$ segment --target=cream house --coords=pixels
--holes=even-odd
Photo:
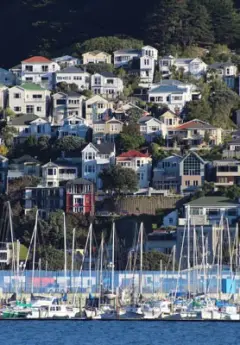
[[[101,119],[101,115],[106,112],[113,109],[113,102],[105,99],[99,95],[96,95],[92,97],[85,101],[85,118],[88,125],[92,126],[94,120],[95,121]]]
[[[160,120],[166,125],[168,130],[175,127],[179,126],[182,122],[182,119],[177,115],[173,112],[169,110],[168,110],[160,116]]]
[[[19,86],[15,86],[9,89],[9,107],[17,114],[34,114],[40,117],[47,117],[48,113],[50,101],[50,91],[47,90],[41,87],[40,85],[31,83],[25,83]]]
[[[4,109],[7,105],[8,92],[8,88],[5,86],[0,84],[0,108]]]
[[[96,63],[94,64],[101,63],[106,63],[111,64],[111,55],[107,53],[96,50],[95,51],[87,52],[83,54],[82,55],[83,59],[83,63],[84,65],[90,63]]]
[[[122,132],[123,124],[123,122],[119,121],[114,117],[110,119],[105,121],[104,120],[94,121],[93,124],[93,142],[114,142],[116,138],[116,136]]]
[[[103,72],[101,73],[96,73],[91,76],[91,90],[92,90],[94,94],[99,94],[104,96],[108,98],[115,98],[118,96],[123,92],[123,88],[124,88],[122,79],[121,79],[117,77],[112,73],[108,72]]]

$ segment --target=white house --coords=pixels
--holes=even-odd
[[[115,145],[112,143],[107,143],[97,144],[89,143],[82,151],[82,177],[92,181],[96,184],[97,189],[102,189],[102,182],[100,178],[99,179],[99,174],[103,169],[108,168],[115,163]]]
[[[73,83],[77,85],[79,90],[89,89],[90,83],[90,74],[84,70],[80,68],[78,68],[74,66],[70,66],[57,72],[56,75],[56,83],[64,82],[68,84],[73,84]]]
[[[53,89],[56,83],[55,80],[55,74],[59,69],[60,71],[60,66],[55,62],[47,58],[40,56],[35,56],[24,60],[21,63],[21,79],[23,83],[28,82],[38,84],[50,90]]]
[[[85,139],[89,128],[85,123],[85,119],[82,118],[77,116],[69,116],[63,120],[63,124],[59,127],[58,132],[58,137],[60,138],[66,136],[77,136],[82,138]]]
[[[215,73],[221,77],[228,77],[237,76],[238,69],[236,65],[233,63],[229,62],[223,63],[219,63],[217,62],[208,66],[208,74],[213,74]]]
[[[151,176],[152,160],[152,159],[148,154],[144,154],[140,152],[133,150],[123,153],[116,157],[116,164],[122,166],[120,167],[128,168],[132,169],[137,173],[139,182],[139,189],[148,188]]]
[[[170,55],[164,57],[159,60],[159,69],[163,76],[169,76],[172,74],[171,69],[174,65],[177,70],[181,70],[186,74],[190,74],[197,78],[198,78],[206,74],[207,68],[208,67],[206,63],[201,60],[203,59],[197,58],[174,58],[174,57]]]
[[[150,142],[157,136],[161,136],[164,138],[166,137],[167,133],[167,126],[161,121],[157,119],[150,116],[142,116],[144,117],[140,118],[138,122],[140,126],[140,133],[144,136],[146,140]]]
[[[13,136],[15,136],[15,142],[23,142],[30,136],[40,137],[43,136],[51,136],[51,125],[46,118],[41,118],[33,114],[25,114],[23,115],[19,115],[14,117],[8,122],[8,126],[13,127],[17,130],[17,134]]]
[[[15,85],[16,79],[15,75],[11,71],[1,68],[0,69],[0,85],[11,86]]]
[[[114,98],[120,95],[123,91],[123,80],[117,77],[113,74],[109,72],[103,72],[101,73],[96,73],[91,76],[91,89],[95,95],[96,94],[102,95],[108,98]]]
[[[140,57],[140,81],[141,83],[145,83],[152,84],[154,76],[155,66],[156,61],[154,57],[146,55],[144,55]]]
[[[68,55],[64,55],[66,56],[63,56],[52,59],[52,61],[56,62],[61,68],[65,68],[75,66],[80,64],[81,62],[79,58],[70,56]]]
[[[153,85],[151,89],[148,90],[148,102],[160,104],[166,104],[170,110],[176,113],[180,113],[186,104],[186,103],[196,98],[197,100],[200,96],[200,94],[197,90],[196,86],[192,84],[186,84],[176,80],[163,80],[158,84]]]
[[[40,85],[31,83],[25,83],[19,86],[15,86],[9,89],[9,107],[17,114],[34,114],[38,116],[43,118],[47,116],[49,110],[50,96],[50,91],[47,90],[41,87]]]
[[[85,118],[88,125],[92,126],[93,122],[99,119],[101,119],[101,115],[108,111],[111,111],[113,108],[113,103],[111,100],[107,100],[102,97],[99,95],[95,95],[85,101]]]
[[[84,97],[79,94],[79,93],[71,91],[67,92],[59,92],[53,95],[52,98],[52,107],[53,111],[52,113],[54,121],[57,124],[61,123],[63,119],[67,117],[72,116],[82,117],[83,102],[84,98]]]
[[[123,49],[115,51],[114,52],[114,67],[117,68],[128,64],[133,58],[137,58],[141,56],[141,50],[137,49]]]
[[[129,62],[136,58],[147,56],[152,59],[156,62],[158,58],[158,50],[153,47],[149,46],[145,46],[141,48],[143,49],[124,49],[118,50],[114,52],[114,67],[116,68],[130,64],[129,63]]]
[[[71,163],[67,162],[65,164],[61,163],[57,164],[52,162],[48,162],[48,163],[42,166],[42,183],[44,187],[59,187],[59,183],[62,181],[66,181],[76,179],[78,176],[78,168],[75,166],[71,165]]]

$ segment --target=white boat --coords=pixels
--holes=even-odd
[[[48,305],[50,306],[33,307],[31,311],[27,316],[27,318],[31,319],[52,318],[74,318],[79,311],[79,309],[71,306],[65,305]]]
[[[152,319],[163,318],[171,314],[171,302],[167,301],[154,301],[156,302],[151,302],[153,303],[143,305],[142,310],[142,311],[144,315],[144,319]]]
[[[88,307],[84,308],[84,311],[87,319],[101,319],[102,312],[99,308],[95,308]]]
[[[139,315],[143,316],[144,315],[142,310],[142,306],[138,304],[136,305],[132,305],[126,306],[125,311],[126,309],[126,313],[131,314]]]

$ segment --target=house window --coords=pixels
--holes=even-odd
[[[137,167],[140,167],[140,160],[137,160]]]
[[[144,59],[144,65],[149,65],[149,59]]]
[[[26,81],[28,82],[32,82],[33,80],[33,78],[31,77],[26,77]]]
[[[198,181],[196,179],[194,182],[193,180],[193,185],[196,186],[198,186]]]
[[[14,96],[12,96],[16,99],[20,99],[21,98],[21,94],[19,93],[14,93]]]
[[[227,74],[229,75],[230,74],[230,70],[231,69],[227,68],[226,73]]]
[[[173,96],[173,100],[178,101],[182,101],[182,96]]]
[[[114,84],[114,80],[112,79],[107,79],[107,84]]]
[[[173,218],[169,218],[169,224],[173,224]]]
[[[48,72],[48,66],[47,65],[43,65],[42,68],[42,72]]]
[[[14,107],[14,111],[17,112],[21,112],[21,107],[16,106],[18,107]]]
[[[29,114],[33,114],[34,112],[34,106],[30,105],[27,105],[26,108],[26,113]]]
[[[156,101],[159,102],[163,102],[163,97],[156,97]]]
[[[190,186],[190,181],[188,180],[186,181],[185,182],[185,186]]]
[[[32,72],[33,70],[33,66],[31,65],[26,65],[25,67],[25,71]]]
[[[94,84],[97,85],[101,85],[101,78],[99,77],[95,77],[94,80]]]
[[[50,176],[56,175],[56,169],[49,168],[48,170],[47,168],[47,175]]]
[[[40,94],[33,94],[33,99],[42,99],[42,95]]]
[[[200,175],[201,169],[201,164],[198,158],[192,155],[190,155],[184,160],[183,165],[183,175]]]
[[[37,107],[37,112],[41,112],[42,111],[42,107]]]

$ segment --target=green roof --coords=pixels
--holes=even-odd
[[[217,196],[205,196],[207,197],[202,197],[198,199],[192,201],[184,205],[188,205],[192,207],[232,207],[230,206],[236,207],[239,203],[225,197]]]
[[[20,85],[19,86],[26,90],[39,91],[41,91],[46,90],[39,85],[34,83],[25,83]]]

